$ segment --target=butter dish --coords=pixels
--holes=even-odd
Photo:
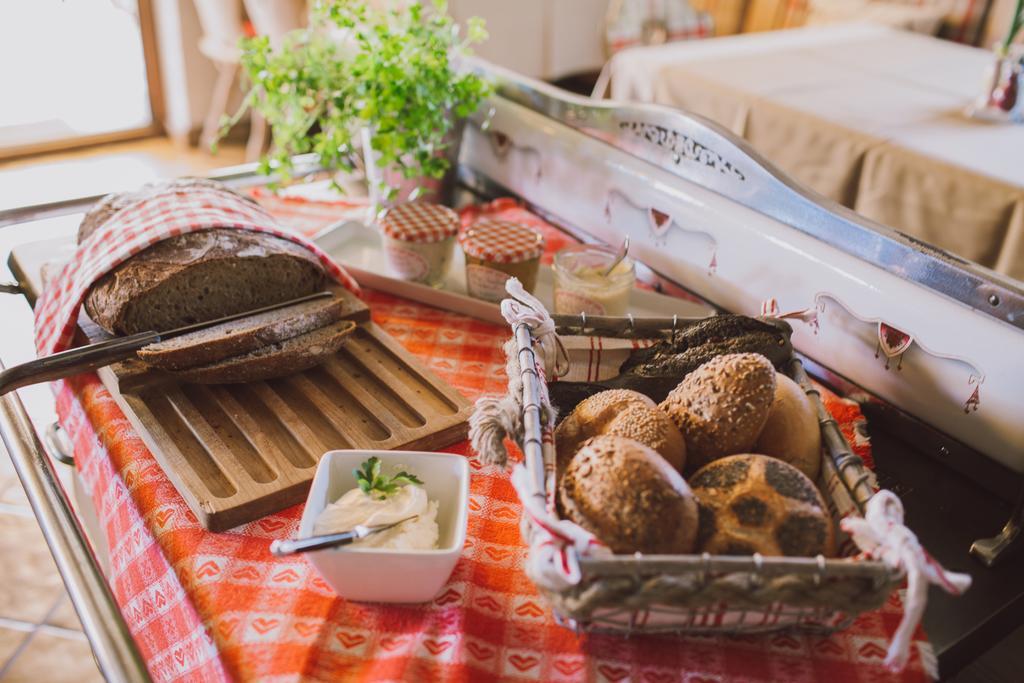
[[[435,550],[403,550],[352,546],[329,548],[306,553],[306,557],[339,596],[354,601],[405,603],[427,602],[435,596],[446,583],[458,560],[465,542],[467,525],[469,472],[466,457],[455,454],[409,451],[336,450],[326,453],[320,460],[300,523],[298,537],[303,538],[314,535],[317,519],[327,506],[358,485],[353,470],[372,457],[379,458],[385,471],[403,469],[415,474],[421,481],[430,501],[437,501],[438,544]]]

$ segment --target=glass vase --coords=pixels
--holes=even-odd
[[[370,129],[363,129],[362,140],[365,171],[371,200],[378,211],[400,203],[417,200],[451,206],[453,201],[456,183],[456,169],[465,121],[461,119],[455,121],[444,139],[444,148],[436,152],[437,155],[446,157],[449,164],[448,169],[442,178],[421,177],[417,178],[406,178],[398,166],[380,166],[378,155],[372,149],[372,135]]]
[[[1019,56],[1015,54],[1007,54],[997,51],[994,62],[987,68],[983,79],[981,93],[968,110],[968,115],[977,119],[998,123],[1024,123],[1024,73]]]

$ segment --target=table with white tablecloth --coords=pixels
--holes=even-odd
[[[983,73],[993,58],[991,52],[879,26],[856,24],[727,37],[691,43],[628,50],[616,56],[611,67],[613,99],[663,103],[705,116],[746,138],[756,150],[804,185],[879,222],[1011,276],[1024,278],[1024,126],[988,124],[967,118],[963,112],[982,87]]]

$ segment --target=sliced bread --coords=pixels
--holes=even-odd
[[[242,354],[313,331],[341,319],[346,309],[345,302],[339,298],[307,302],[225,323],[146,346],[138,351],[138,356],[149,365],[166,370],[178,370],[207,365]]]
[[[325,327],[259,348],[253,351],[211,364],[173,372],[174,376],[184,381],[205,384],[240,383],[274,378],[296,373],[317,365],[336,352],[357,327],[355,322],[346,320],[333,323]]]
[[[327,276],[316,257],[298,244],[268,234],[231,229],[212,229],[177,236],[161,241],[125,262],[99,280],[90,290],[85,301],[85,309],[96,323],[112,334],[130,334],[150,330],[167,330],[193,323],[239,313],[311,294],[321,288]]]

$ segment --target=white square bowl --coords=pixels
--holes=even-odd
[[[327,506],[358,485],[352,471],[373,456],[380,458],[383,472],[391,474],[398,469],[405,469],[421,480],[430,500],[438,501],[438,549],[406,551],[390,549],[339,547],[310,552],[305,555],[328,584],[343,598],[355,601],[399,603],[417,603],[431,601],[446,583],[460,556],[465,542],[468,512],[469,470],[466,457],[454,454],[409,451],[334,450],[327,453],[320,460],[300,523],[299,537],[312,536],[316,519]]]

